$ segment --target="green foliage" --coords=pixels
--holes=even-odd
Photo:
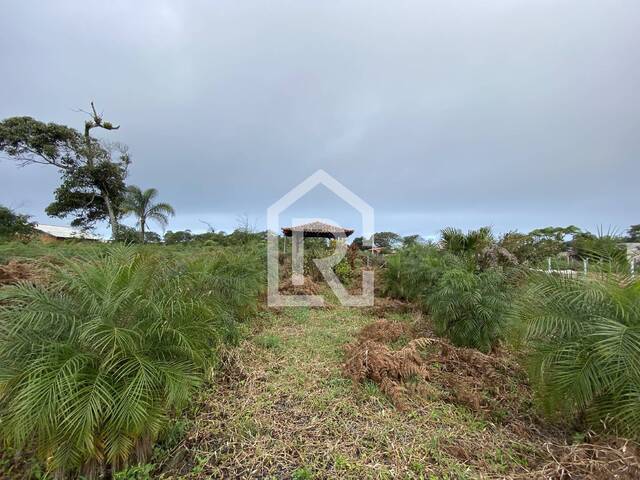
[[[54,200],[46,209],[47,215],[55,217],[64,218],[70,215],[75,217],[71,223],[72,226],[90,228],[100,221],[109,219],[109,213],[107,203],[107,197],[116,211],[124,199],[127,163],[113,162],[109,153],[104,149],[96,144],[95,149],[98,153],[90,164],[78,165],[62,171],[62,184],[54,191]]]
[[[454,256],[440,251],[433,245],[423,245],[417,244],[410,247],[404,248],[387,258],[386,268],[383,270],[384,290],[386,294],[395,298],[423,302],[432,293],[435,286],[446,269],[460,262]]]
[[[640,280],[611,275],[598,278],[571,278],[549,275],[536,275],[531,278],[529,284],[512,313],[515,323],[522,326],[522,338],[527,346],[529,367],[540,397],[549,412],[586,417],[593,428],[610,427],[622,434],[640,438]]]
[[[631,225],[628,230],[627,233],[627,241],[632,242],[640,242],[640,224],[635,224],[637,225]]]
[[[45,243],[36,238],[27,242],[17,241],[0,242],[0,264],[6,263],[13,258],[18,258],[39,259],[45,261],[42,263],[58,263],[59,260],[81,256],[93,255],[97,255],[104,250],[104,245],[96,242],[81,242],[69,240],[69,241],[50,243]],[[49,258],[52,262],[46,262]]]
[[[266,238],[266,232],[248,232],[242,229],[237,229],[229,235],[222,231],[215,232],[211,231],[199,234],[193,234],[190,230],[182,231],[167,231],[164,236],[164,241],[166,245],[181,244],[187,244],[191,243],[199,245],[214,246],[230,246],[247,245],[252,243],[264,241]]]
[[[356,247],[359,251],[360,250],[364,249],[364,238],[361,236],[357,237],[356,237],[352,239],[351,245],[355,245],[355,249]]]
[[[29,216],[16,213],[10,209],[1,205],[0,206],[0,239],[10,239],[18,237],[26,237],[30,235],[34,232],[34,223],[29,221]]]
[[[117,145],[108,145],[90,137],[88,133],[84,136],[73,128],[53,123],[44,123],[29,117],[12,117],[0,122],[0,150],[22,165],[38,164],[56,167],[60,171],[62,182],[55,192],[55,201],[47,207],[47,215],[64,218],[70,215],[75,217],[72,222],[73,226],[91,227],[98,221],[109,219],[115,232],[116,227],[115,220],[118,213],[118,208],[124,197],[126,176],[129,163],[129,157],[124,147]],[[117,152],[118,158],[114,160],[112,151]]]
[[[572,243],[576,256],[583,259],[588,259],[592,261],[605,262],[620,271],[626,271],[628,268],[628,262],[625,248],[620,245],[623,239],[612,233],[600,233],[596,235],[586,232],[574,236]]]
[[[519,263],[530,264],[537,262],[544,259],[544,253],[540,252],[533,237],[531,235],[522,233],[515,231],[510,231],[503,235],[498,242],[498,245],[504,248],[511,253],[518,259]]]
[[[164,241],[166,245],[170,245],[182,243],[187,243],[192,241],[194,237],[190,230],[184,231],[178,231],[174,232],[170,230],[165,233],[164,237]]]
[[[292,480],[310,480],[314,478],[314,476],[311,470],[307,467],[300,467],[293,471],[291,476]]]
[[[229,247],[213,253],[207,253],[199,255],[194,258],[190,255],[185,263],[185,275],[189,281],[191,295],[204,299],[212,305],[212,309],[222,328],[224,342],[235,344],[239,339],[238,324],[244,322],[256,313],[258,301],[258,293],[264,289],[266,284],[266,250],[257,245],[234,248]]]
[[[509,299],[509,289],[503,273],[499,270],[494,269],[477,273],[461,268],[452,268],[443,273],[435,287],[433,292],[427,299],[435,326],[438,334],[446,336],[456,345],[477,348],[487,352],[502,337]]]
[[[83,147],[83,139],[79,132],[69,127],[53,123],[44,123],[27,116],[22,117],[12,117],[0,122],[0,151],[4,151],[8,155],[23,162],[35,156],[42,158],[43,162],[60,164],[61,166],[77,164],[78,154]]]
[[[114,480],[152,480],[152,472],[154,468],[154,464],[142,464],[128,467],[125,469],[115,473],[113,476]]]
[[[322,238],[304,238],[304,271],[305,275],[309,275],[313,280],[319,281],[323,280],[323,277],[314,260],[329,256],[332,252],[328,246],[326,240]]]
[[[417,234],[413,234],[415,235],[410,235],[402,237],[402,246],[405,247],[411,246],[417,244],[422,244],[426,243],[425,239],[419,235]]]
[[[375,246],[383,248],[387,252],[392,251],[401,246],[403,242],[403,237],[393,232],[380,232],[374,234],[374,240]]]
[[[128,245],[133,244],[140,243],[140,234],[133,228],[126,225],[120,224],[118,227],[116,235],[114,240]]]
[[[269,349],[277,350],[281,348],[283,342],[280,336],[268,333],[260,335],[255,338],[255,343],[262,348]]]
[[[0,292],[0,431],[6,441],[20,449],[33,449],[52,472],[78,471],[93,477],[105,462],[117,469],[131,460],[144,461],[172,411],[184,406],[215,364],[216,345],[237,335],[235,322],[251,309],[261,285],[261,259],[252,253],[179,257],[173,260],[160,255],[150,255],[129,247],[119,247],[82,260],[67,261],[59,270],[57,282],[47,288],[24,284],[3,288]]]
[[[465,234],[462,230],[450,227],[441,230],[441,239],[440,243],[445,250],[456,255],[478,254],[481,250],[494,242],[490,227],[483,227],[477,230],[470,230]]]
[[[447,239],[455,254],[439,249],[435,246],[418,244],[404,248],[388,258],[383,274],[385,292],[390,296],[415,302],[431,315],[438,333],[448,337],[457,345],[489,350],[502,336],[511,288],[507,276],[502,269],[490,268],[479,270],[475,254],[471,255],[486,237],[486,233],[466,235],[458,231],[448,230]],[[454,239],[459,234],[463,237]]]
[[[535,259],[539,261],[551,257],[555,257],[561,252],[566,251],[569,243],[573,237],[582,232],[578,227],[572,225],[565,227],[546,227],[533,230],[528,234],[531,238],[535,249]]]
[[[120,242],[126,244],[126,245],[143,243],[141,241],[140,233],[134,228],[126,225],[120,224],[118,227],[115,239],[116,242]],[[145,243],[160,243],[162,239],[159,234],[151,231],[145,231],[144,235]]]
[[[162,238],[158,233],[151,231],[145,231],[144,235],[144,239],[145,243],[160,243],[162,242]]]
[[[342,259],[334,268],[334,271],[338,277],[341,282],[345,284],[349,284],[352,281],[354,274],[353,270],[350,265],[346,259]]]

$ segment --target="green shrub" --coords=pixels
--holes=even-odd
[[[622,434],[640,437],[640,280],[611,275],[601,278],[569,278],[551,275],[538,275],[531,278],[528,287],[516,304],[512,317],[523,327],[523,338],[530,351],[528,361],[533,381],[548,412],[585,417],[593,427],[600,426],[612,427]]]
[[[29,221],[30,216],[16,213],[12,210],[4,206],[0,205],[0,239],[14,239],[17,237],[27,237],[33,234],[35,224]]]
[[[348,284],[352,281],[354,273],[349,263],[344,259],[343,259],[334,267],[334,271],[341,282]]]
[[[501,337],[505,326],[505,316],[509,300],[509,289],[502,271],[494,269],[477,273],[461,268],[453,268],[444,273],[435,287],[433,292],[427,299],[437,333],[447,337],[456,345],[477,348],[484,351],[489,351]]]
[[[31,449],[46,463],[48,470],[60,473],[77,471],[94,478],[106,464],[117,470],[131,460],[144,461],[171,411],[182,408],[214,365],[216,348],[231,324],[243,311],[251,292],[256,296],[258,280],[249,287],[242,284],[250,275],[244,274],[237,256],[198,258],[176,264],[159,255],[148,255],[131,247],[109,248],[102,256],[66,262],[59,272],[59,280],[46,288],[24,284],[0,289],[0,435],[16,448]]]
[[[256,311],[260,291],[264,289],[266,284],[265,259],[265,249],[258,245],[248,246],[238,248],[230,247],[222,248],[218,251],[198,255],[190,254],[183,260],[185,272],[189,282],[192,295],[204,299],[211,305],[216,317],[224,327],[222,330],[225,342],[235,344],[239,337],[238,324],[244,322],[252,316]]]
[[[405,248],[394,254],[387,257],[387,264],[383,271],[384,289],[385,293],[392,297],[406,300],[423,302],[432,293],[435,286],[444,272],[453,265],[458,264],[458,260],[451,255],[440,251],[433,245],[414,245]]]
[[[152,472],[155,466],[152,464],[143,464],[131,466],[121,471],[117,472],[113,475],[114,480],[152,480]]]

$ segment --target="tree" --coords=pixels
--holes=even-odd
[[[6,207],[0,205],[0,238],[12,238],[16,236],[27,236],[32,234],[34,230],[34,223],[29,221],[30,216],[26,215],[18,214]]]
[[[141,243],[141,239],[140,234],[135,228],[125,225],[119,225],[117,235],[115,239],[118,243],[119,242],[126,244],[136,244]],[[159,243],[163,240],[158,233],[147,231],[145,233],[145,243]]]
[[[118,226],[119,206],[123,199],[126,187],[125,180],[130,160],[126,147],[116,143],[110,144],[96,139],[91,136],[92,129],[116,130],[120,127],[103,120],[102,116],[98,114],[92,101],[91,112],[86,112],[91,118],[85,122],[84,135],[72,128],[54,123],[44,123],[27,116],[23,117],[12,117],[0,122],[0,150],[23,166],[36,164],[57,167],[61,174],[62,182],[54,193],[55,201],[45,209],[48,215],[64,218],[70,215],[75,216],[72,225],[90,229],[97,221],[108,220],[115,238]]]
[[[640,242],[640,224],[635,224],[637,225],[631,225],[627,232],[628,234],[627,240],[630,242]]]
[[[375,245],[384,249],[389,250],[393,250],[401,245],[403,240],[403,237],[396,233],[392,232],[378,232],[374,236]]]
[[[164,241],[166,245],[176,244],[181,243],[187,243],[193,241],[194,237],[190,230],[182,231],[178,231],[174,232],[169,230],[165,233],[164,237]]]
[[[131,244],[136,244],[140,242],[140,236],[136,229],[127,225],[119,224],[116,237],[113,239],[117,242],[120,242],[128,245]]]
[[[425,239],[421,236],[417,234],[413,234],[413,235],[404,236],[402,239],[402,243],[403,247],[406,247],[411,246],[417,244],[423,244],[425,243]]]
[[[162,241],[162,237],[157,233],[152,231],[149,231],[145,232],[145,243],[161,243]]]
[[[122,206],[124,214],[131,213],[137,217],[140,230],[140,237],[143,244],[146,240],[145,231],[148,220],[154,220],[163,227],[167,226],[170,216],[176,215],[173,207],[167,203],[153,203],[153,200],[157,197],[158,193],[157,189],[153,188],[142,191],[138,186],[129,186],[127,189],[127,194]]]
[[[581,230],[575,226],[571,225],[566,227],[548,227],[532,230],[529,234],[532,238],[537,254],[538,258],[542,258],[553,257],[566,250],[568,242],[576,235],[580,234]]]
[[[515,231],[511,231],[504,234],[499,240],[498,245],[504,248],[516,257],[520,263],[526,263],[533,262],[540,260],[533,237],[530,235]]]

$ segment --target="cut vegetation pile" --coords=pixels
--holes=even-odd
[[[567,478],[630,479],[640,477],[640,459],[638,445],[626,440],[601,439],[592,443],[573,445],[557,442],[564,436],[560,428],[544,427],[541,419],[531,413],[535,411],[532,394],[524,373],[508,352],[499,352],[489,355],[474,349],[457,347],[444,339],[423,336],[415,338],[415,331],[407,323],[381,319],[365,326],[357,333],[355,342],[344,345],[345,359],[343,373],[354,381],[364,385],[373,381],[400,411],[406,411],[412,398],[420,402],[422,397],[463,406],[491,421],[497,422],[518,437],[542,446],[550,458],[544,459],[542,454],[534,461],[536,468],[524,474],[508,476],[511,478],[536,478],[563,479]],[[475,462],[473,449],[461,442],[443,449],[454,456],[467,462]]]
[[[8,285],[15,284],[19,282],[27,282],[37,284],[46,283],[50,276],[48,271],[36,262],[29,260],[16,260],[12,259],[6,265],[0,265],[0,285]]]
[[[359,383],[369,380],[375,382],[397,407],[402,409],[406,407],[407,386],[416,384],[407,380],[426,380],[429,387],[429,394],[438,398],[467,406],[474,411],[488,414],[498,419],[506,415],[505,409],[521,411],[524,402],[530,407],[531,394],[526,385],[525,377],[517,364],[506,355],[487,355],[473,349],[457,347],[442,339],[430,337],[417,337],[406,323],[382,319],[365,326],[357,335],[358,340],[345,346],[345,363],[343,369],[346,376]],[[392,348],[400,343],[399,349]]]
[[[406,346],[398,350],[393,350],[382,343],[371,340],[362,340],[357,343],[346,345],[345,350],[347,358],[344,367],[344,374],[356,382],[363,382],[370,379],[377,384],[382,392],[388,396],[399,409],[406,409],[405,399],[408,395],[407,381],[414,378],[418,379],[428,377],[419,350],[426,347],[429,340],[425,338],[411,340]]]

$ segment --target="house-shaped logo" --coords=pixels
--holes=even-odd
[[[280,251],[279,247],[280,215],[288,208],[319,185],[324,186],[358,212],[362,219],[363,244],[371,247],[374,231],[374,209],[358,196],[323,170],[318,170],[283,196],[267,209],[267,219],[268,239],[267,243],[268,257],[268,305],[273,307],[290,306],[324,306],[324,298],[319,295],[284,295],[279,292],[279,267]],[[372,306],[374,299],[373,281],[374,275],[372,270],[362,270],[362,295],[350,295],[332,269],[346,254],[346,248],[344,237],[336,242],[336,251],[328,257],[314,260],[314,262],[333,291],[343,305],[350,306]],[[292,246],[293,284],[301,283],[301,271],[296,272],[295,266],[303,266],[303,249],[305,232],[301,229],[292,228],[290,233],[292,237]],[[330,229],[336,238],[341,236],[335,233],[346,230],[337,227]]]

